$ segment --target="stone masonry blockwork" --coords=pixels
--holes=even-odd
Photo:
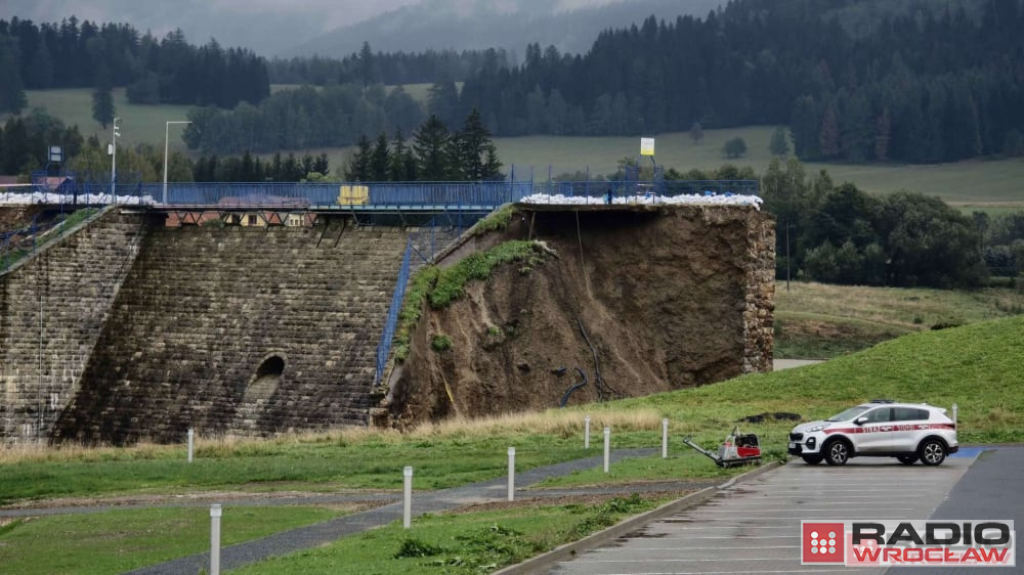
[[[81,375],[104,326],[122,281],[133,264],[145,226],[145,215],[120,215],[112,209],[87,226],[39,248],[38,253],[0,277],[0,443],[43,441],[61,412],[77,392]]]
[[[375,371],[375,354],[408,236],[399,229],[358,227],[340,222],[309,228],[184,227],[151,230],[116,302],[100,340],[86,368],[79,391],[52,431],[52,440],[127,443],[145,438],[163,442],[180,440],[191,426],[203,435],[265,433],[366,423]]]

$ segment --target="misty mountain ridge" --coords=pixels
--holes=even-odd
[[[558,2],[525,2],[510,0],[424,0],[315,37],[281,52],[282,56],[312,56],[343,57],[359,51],[365,41],[376,51],[391,52],[418,52],[426,50],[476,50],[490,48],[504,48],[514,54],[523,52],[528,44],[553,45],[562,52],[583,53],[589,50],[599,33],[607,28],[622,28],[641,21],[653,14],[660,19],[672,20],[681,15],[703,16],[720,5],[720,0],[613,0],[597,6],[566,0]]]

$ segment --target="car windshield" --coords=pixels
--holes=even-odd
[[[826,420],[832,422],[846,421],[850,420],[871,408],[867,406],[858,406],[846,410]]]

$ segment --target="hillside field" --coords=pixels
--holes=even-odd
[[[146,143],[163,146],[165,134],[165,122],[186,120],[190,106],[168,105],[153,106],[132,104],[127,101],[124,88],[115,88],[113,92],[115,107],[115,116],[122,118],[120,144],[127,145]],[[77,125],[84,138],[95,134],[102,142],[109,143],[111,136],[110,125],[105,130],[92,117],[92,89],[62,89],[58,90],[29,90],[25,92],[28,104],[25,113],[36,107],[44,108],[48,113],[60,119],[67,125]],[[170,144],[177,149],[186,149],[181,140],[182,124],[170,128]]]
[[[949,326],[957,326],[1024,314],[1024,291],[1004,288],[989,288],[970,291],[829,285],[812,282],[791,282],[788,290],[785,281],[776,283],[775,331],[775,358],[829,358],[863,350],[881,342],[911,333]]]

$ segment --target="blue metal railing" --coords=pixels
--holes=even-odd
[[[397,281],[381,338],[377,348],[376,359],[376,370],[375,383],[380,383],[390,354],[391,346],[394,336],[406,289],[410,274],[412,245],[411,239],[409,238],[400,268]]]
[[[515,203],[532,194],[560,195],[601,199],[611,192],[614,197],[633,197],[643,195],[675,196],[684,194],[693,195],[758,195],[758,182],[753,180],[671,181],[647,181],[448,182],[382,183],[349,184],[337,183],[171,183],[167,185],[167,206],[204,206],[234,208],[286,208],[298,209],[339,207],[359,209],[492,209],[506,203]],[[111,204],[163,204],[164,191],[162,183],[117,184],[115,195],[111,196],[109,184],[99,183],[69,182],[57,191],[48,193],[46,203]],[[365,193],[359,201],[343,197],[342,190],[344,186],[361,188]]]

